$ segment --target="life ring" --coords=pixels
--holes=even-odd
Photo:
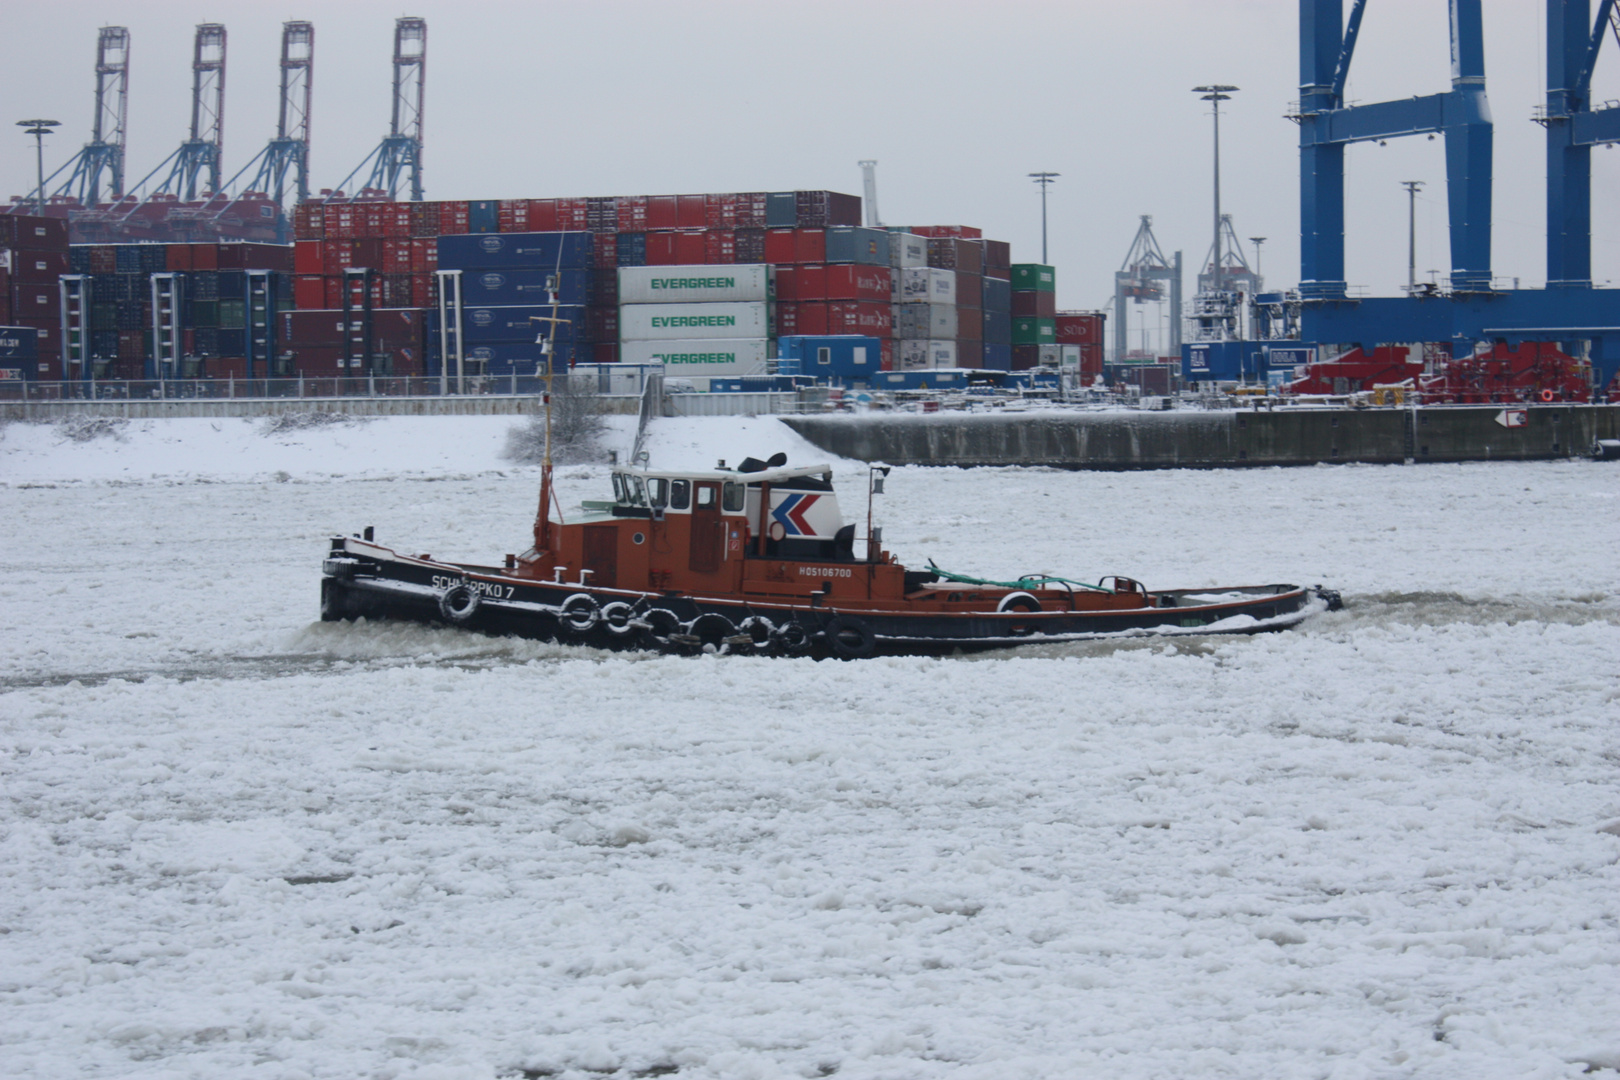
[[[869,658],[875,654],[877,642],[876,636],[864,619],[850,615],[839,615],[830,620],[824,631],[829,647],[838,658],[848,660]]]
[[[1555,399],[1555,393],[1550,389],[1542,389],[1540,396],[1543,403],[1552,403]]]
[[[813,641],[812,636],[805,626],[795,620],[791,620],[777,629],[774,639],[774,646],[788,656],[803,656],[810,651]]]
[[[440,596],[438,604],[441,615],[448,621],[457,624],[463,624],[469,621],[480,608],[482,594],[465,583],[460,583],[450,587]]]
[[[998,612],[1020,611],[1025,612],[1038,612],[1042,610],[1038,599],[1030,593],[1021,591],[1010,593],[1001,599],[997,607]]]
[[[583,635],[596,627],[601,618],[601,610],[594,598],[584,593],[577,593],[568,597],[558,608],[559,626],[576,634]]]
[[[600,621],[609,634],[615,637],[624,638],[633,634],[638,629],[634,623],[635,614],[632,605],[623,601],[613,601],[603,606],[600,611]]]
[[[681,620],[670,609],[654,608],[644,613],[640,620],[644,625],[639,628],[639,639],[644,648],[657,651],[668,651],[672,648],[671,636],[681,631]]]
[[[765,650],[771,647],[778,636],[777,628],[768,618],[758,615],[753,615],[744,619],[738,626],[738,633],[752,639],[752,648],[756,651]]]
[[[699,649],[711,647],[717,652],[724,652],[726,639],[736,634],[736,629],[728,618],[717,613],[711,612],[700,615],[692,624],[688,632],[699,640]]]

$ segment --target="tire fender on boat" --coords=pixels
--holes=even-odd
[[[482,594],[465,583],[461,583],[452,586],[443,593],[439,599],[438,606],[441,614],[447,621],[458,624],[463,624],[470,620],[480,607]]]
[[[644,647],[658,651],[670,651],[672,645],[670,636],[681,631],[681,620],[673,611],[661,608],[652,608],[641,616],[640,640]]]
[[[595,599],[586,593],[576,593],[565,599],[558,609],[558,617],[561,625],[574,633],[584,634],[595,628],[601,619],[602,613]]]
[[[791,619],[776,630],[774,644],[788,656],[803,656],[812,648],[812,635],[797,619]]]
[[[758,615],[753,615],[744,619],[738,626],[738,632],[751,638],[753,642],[753,649],[757,651],[770,647],[778,637],[778,630],[768,618]]]
[[[1029,592],[1020,591],[1011,593],[1002,598],[997,607],[998,612],[1020,611],[1025,612],[1038,612],[1042,610],[1038,599]]]
[[[637,629],[633,622],[635,615],[633,607],[628,603],[621,601],[614,601],[602,606],[600,613],[600,618],[608,633],[616,637],[623,638],[632,635]]]
[[[877,642],[876,635],[865,620],[853,615],[838,615],[830,620],[824,630],[827,641],[834,655],[844,660],[869,658],[875,653]]]
[[[711,612],[700,615],[692,624],[689,633],[698,638],[703,647],[712,646],[716,652],[723,652],[725,639],[736,634],[736,628],[726,616]]]

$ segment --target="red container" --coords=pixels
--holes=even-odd
[[[38,354],[41,362],[61,363],[61,340],[59,319],[54,314],[47,318],[15,316],[13,320],[17,326],[36,330],[38,344]]]
[[[1041,346],[1037,345],[1012,345],[1011,371],[1027,370],[1038,366]]]
[[[294,367],[297,374],[307,377],[333,377],[347,373],[346,369],[340,369],[339,364],[344,360],[345,352],[342,346],[306,346],[291,346],[294,357]]]
[[[430,274],[437,269],[437,244],[435,238],[412,238],[411,243],[409,272],[416,274]]]
[[[1103,341],[1104,325],[1104,315],[1100,313],[1071,313],[1056,314],[1056,342],[1060,344],[1081,345],[1101,345]]]
[[[802,264],[824,263],[826,258],[826,236],[824,228],[802,228],[794,230],[794,262]]]
[[[677,227],[684,229],[701,229],[707,226],[706,196],[702,195],[681,195],[676,197],[677,207]]]
[[[592,353],[595,363],[602,364],[619,362],[619,344],[615,342],[597,342],[592,347]]]
[[[318,309],[326,306],[325,278],[311,275],[301,275],[294,278],[293,287],[294,306],[300,310]]]
[[[983,240],[984,265],[987,269],[991,267],[1003,269],[1010,269],[1010,244],[1004,241]]]
[[[319,307],[329,309],[342,308],[343,302],[344,281],[342,277],[329,275],[323,278],[323,302]]]
[[[741,228],[767,228],[767,209],[768,195],[764,192],[746,192],[736,194],[736,227]]]
[[[737,225],[738,196],[734,193],[705,194],[705,225],[710,228],[734,229]]]
[[[372,330],[374,344],[381,349],[404,349],[419,350],[422,346],[425,319],[422,311],[406,307],[373,311]]]
[[[319,202],[305,202],[297,205],[294,209],[294,235],[296,239],[321,239],[325,238],[324,219],[324,208]]]
[[[937,226],[910,226],[910,231],[914,234],[932,238],[936,237],[971,238],[976,239],[982,237],[982,231],[977,228],[959,225],[941,225]]]
[[[603,232],[595,234],[594,247],[594,265],[598,268],[608,268],[617,266],[617,234],[610,232]]]
[[[470,215],[467,201],[445,201],[439,203],[440,210],[438,235],[458,235],[467,234],[470,230]]]
[[[383,236],[390,238],[409,238],[412,234],[412,216],[409,202],[384,204],[381,214]]]
[[[145,359],[145,332],[141,330],[123,330],[118,332],[118,346],[117,355],[120,360]]]
[[[881,371],[894,371],[894,340],[890,338],[885,338],[880,341],[881,363]]]
[[[377,269],[381,270],[383,261],[383,239],[371,237],[354,241],[352,251],[350,266]]]
[[[735,241],[736,261],[740,264],[755,264],[767,262],[766,253],[766,231],[761,228],[751,228],[739,227],[736,232]]]
[[[528,220],[528,200],[502,200],[497,209],[498,231],[504,233],[529,231]]]
[[[359,208],[359,219],[361,223],[361,236],[365,238],[379,238],[383,236],[384,230],[382,204],[378,203],[366,203]]]
[[[217,244],[190,244],[191,269],[198,271],[209,271],[219,269],[218,253]]]
[[[678,261],[676,254],[676,233],[666,231],[664,232],[646,232],[646,246],[645,265],[653,266],[676,265]]]
[[[928,244],[928,262],[930,267],[983,274],[983,254],[981,244],[976,241],[947,237],[929,239]]]
[[[91,247],[89,256],[90,264],[90,272],[96,274],[108,274],[116,272],[116,251],[111,245],[97,245]],[[187,245],[168,245],[171,256],[175,248],[185,249]],[[168,269],[176,269],[171,265]]]
[[[55,320],[60,310],[59,290],[56,283],[38,283],[14,281],[11,289],[12,317],[21,325],[31,325],[34,320],[48,319]]]
[[[166,245],[165,255],[166,269],[172,272],[187,271],[193,269],[190,244],[173,243]],[[92,253],[91,268],[91,273],[111,273],[115,270],[97,270],[93,249]]]
[[[971,341],[976,345],[982,344],[983,336],[983,313],[980,309],[957,306],[958,326],[957,339]],[[959,366],[976,366],[976,364],[962,365],[959,360]]]
[[[12,279],[17,282],[56,285],[58,277],[69,272],[69,258],[66,252],[19,250],[12,252]]]
[[[705,263],[705,236],[702,230],[679,232],[675,234],[676,265],[699,265]]]
[[[324,242],[319,240],[297,240],[294,246],[294,273],[302,275],[317,275],[323,273],[325,269]]]
[[[580,231],[588,228],[588,200],[583,198],[555,199],[556,218],[553,231]]]
[[[303,310],[278,313],[278,338],[283,345],[294,349],[304,346],[339,346],[343,341],[342,310],[323,309],[319,310]]]
[[[735,230],[727,228],[712,228],[704,231],[704,264],[728,264],[735,263]]]
[[[650,230],[674,229],[679,227],[679,212],[677,196],[653,196],[646,199],[645,212],[645,229]]]
[[[982,307],[983,295],[983,279],[981,275],[959,271],[955,273],[956,283],[956,303],[959,308],[968,308],[977,309]]]
[[[528,222],[530,231],[557,231],[557,200],[551,199],[528,200]]]
[[[23,248],[31,250],[66,251],[70,245],[67,219],[19,215],[0,215],[0,247]]]
[[[859,301],[887,304],[890,300],[892,270],[888,268],[855,264],[836,264],[823,267],[805,268],[822,270],[824,274],[822,295],[829,300]]]
[[[795,229],[772,229],[765,232],[764,241],[763,262],[775,265],[790,264],[798,261],[795,257]]]
[[[827,273],[828,267],[822,264],[805,264],[783,269],[791,269],[796,282],[797,299],[801,301],[820,301],[828,299],[827,284]]]
[[[827,306],[825,302],[779,302],[777,306],[776,323],[778,333],[782,335],[827,334]]]
[[[836,334],[858,334],[883,338],[892,336],[892,314],[890,306],[886,303],[852,302],[830,302],[827,306],[829,310],[829,332]]]
[[[1054,318],[1056,314],[1056,293],[1048,292],[1014,290],[1011,294],[1011,314],[1016,317]]]
[[[432,237],[438,235],[440,223],[440,202],[424,202],[409,203],[410,227],[410,236],[415,237]]]
[[[617,341],[619,329],[617,306],[592,306],[586,309],[586,322],[584,338],[588,340],[601,341]]]
[[[410,306],[417,308],[427,308],[436,306],[437,301],[436,292],[436,277],[432,274],[412,274],[411,279]]]
[[[412,241],[408,238],[389,238],[381,241],[379,269],[386,274],[409,274],[412,270]]]
[[[381,303],[384,308],[410,308],[412,303],[411,279],[410,274],[386,273],[381,276]]]
[[[638,232],[645,231],[647,227],[647,213],[649,197],[644,196],[618,198],[616,206],[617,220],[617,232]]]
[[[1010,267],[1000,267],[987,265],[984,269],[983,276],[997,279],[1010,281],[1011,277],[1011,272]]]
[[[801,299],[799,287],[799,275],[802,268],[794,266],[782,266],[775,269],[774,280],[774,296],[777,302],[795,302]]]

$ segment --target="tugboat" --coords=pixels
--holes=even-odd
[[[583,502],[579,513],[552,521],[553,492],[548,448],[531,548],[496,565],[457,564],[398,552],[374,542],[373,532],[332,538],[321,585],[322,620],[402,619],[588,645],[690,654],[709,652],[860,659],[882,654],[942,654],[1121,635],[1251,633],[1290,627],[1313,613],[1341,606],[1333,590],[1282,584],[1231,588],[1150,590],[1129,577],[1107,576],[1093,584],[1043,574],[996,582],[939,569],[908,569],[881,547],[881,533],[871,525],[871,496],[882,491],[887,467],[869,469],[867,530],[858,550],[855,524],[844,522],[828,465],[788,467],[785,455],[704,471],[617,467],[612,471],[613,499]]]

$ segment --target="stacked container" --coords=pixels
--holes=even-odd
[[[539,339],[547,336],[553,343],[552,362],[559,371],[581,361],[592,331],[587,303],[592,286],[593,238],[587,231],[444,235],[438,239],[438,265],[443,270],[461,270],[461,342],[465,373],[502,376],[544,374],[545,362]],[[427,320],[428,375],[438,374],[441,362],[438,311],[433,310]]]
[[[1103,374],[1103,349],[1106,314],[1102,312],[1065,311],[1055,314],[1055,336],[1060,355],[1060,367],[1066,371],[1074,370],[1088,385],[1095,376]]]
[[[33,362],[24,377],[47,380],[62,379],[59,275],[69,271],[68,225],[64,219],[0,214],[0,324],[24,333],[7,333],[7,339],[34,335]],[[12,357],[0,364],[6,370],[24,371],[27,346],[21,343],[12,349]]]
[[[618,272],[620,359],[628,363],[662,362],[672,378],[765,374],[773,329],[773,268],[764,264],[720,266],[695,264],[685,266],[621,267]]]
[[[1052,267],[1040,264],[1012,264],[1011,272],[1012,370],[1023,370],[1039,366],[1056,368],[1060,362],[1056,334],[1055,273]]]

